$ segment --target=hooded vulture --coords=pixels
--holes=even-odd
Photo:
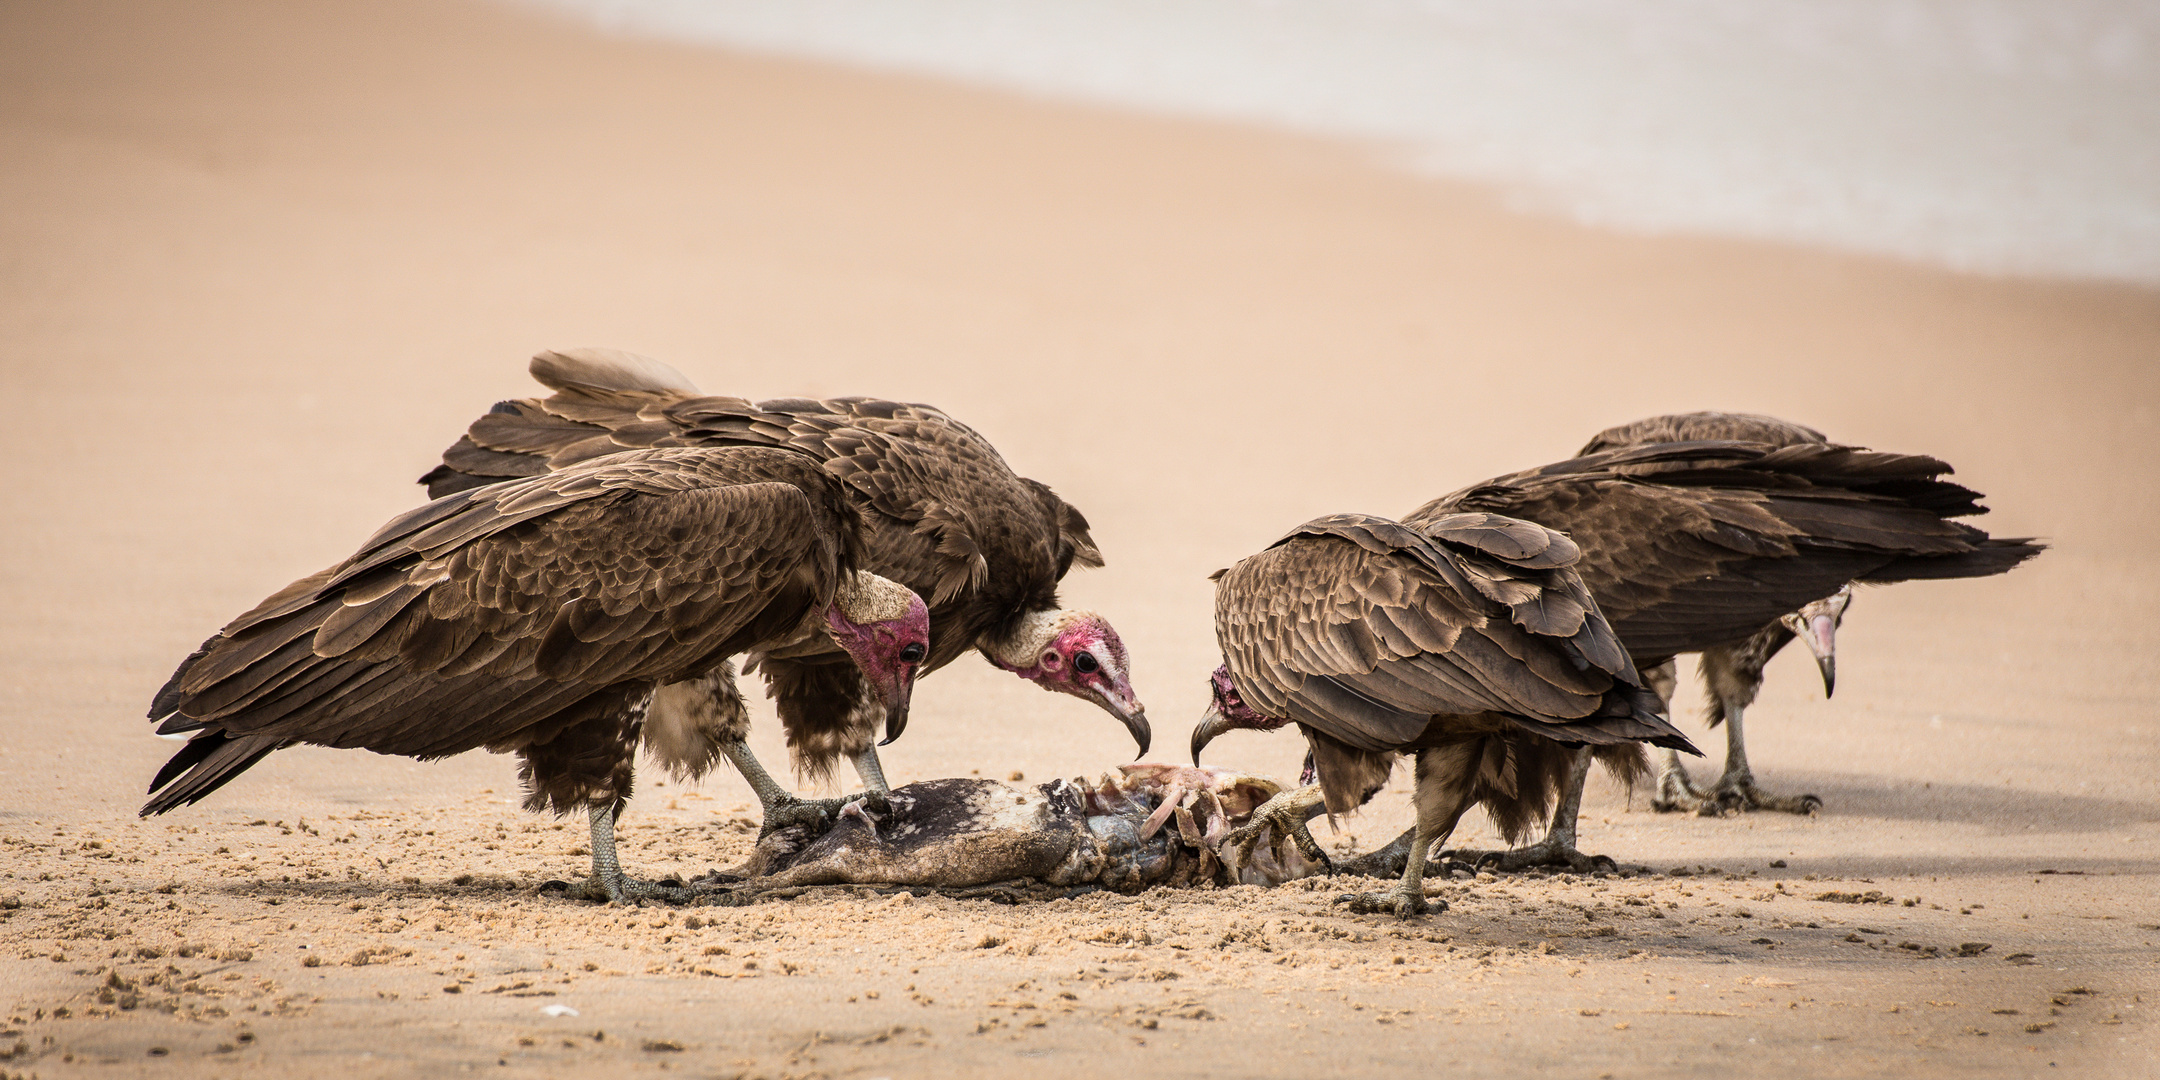
[[[1707,792],[1697,787],[1676,755],[1666,752],[1661,757],[1654,807],[1665,811],[1688,809],[1712,817],[1726,810],[1768,809],[1807,814],[1822,805],[1817,796],[1780,797],[1757,788],[1746,758],[1742,717],[1759,693],[1766,663],[1796,637],[1805,642],[1817,662],[1827,697],[1835,692],[1835,636],[1854,593],[1849,581],[1832,594],[1768,622],[1742,642],[1712,645],[1700,651],[1700,669],[1710,701],[1706,716],[1710,727],[1725,723],[1728,746],[1723,775]],[[1653,417],[1608,429],[1593,437],[1579,452],[1581,456],[1650,444],[1714,440],[1751,442],[1773,446],[1828,445],[1829,439],[1812,428],[1764,415],[1698,412]],[[1644,670],[1646,678],[1668,703],[1677,679],[1672,660]]]
[[[1398,753],[1415,755],[1417,827],[1404,876],[1393,893],[1345,897],[1359,911],[1391,911],[1404,918],[1432,910],[1421,891],[1425,858],[1471,805],[1481,803],[1510,836],[1529,826],[1548,806],[1579,745],[1626,773],[1647,773],[1641,742],[1695,752],[1684,736],[1657,714],[1658,705],[1577,573],[1582,554],[1566,536],[1535,524],[1490,513],[1431,515],[1415,524],[1347,513],[1315,520],[1217,575],[1215,626],[1225,663],[1214,675],[1212,708],[1195,735],[1195,754],[1211,728],[1300,726],[1309,741],[1317,784],[1269,801],[1247,829],[1281,818],[1298,831],[1320,802],[1332,813],[1361,806],[1386,783]]]
[[[824,642],[848,657],[886,710],[904,714],[914,675],[928,654],[927,614],[922,601],[897,583],[864,572],[860,517],[842,484],[803,455],[765,448],[676,448],[605,455],[557,472],[447,495],[390,521],[346,561],[290,585],[229,624],[181,664],[150,706],[160,734],[191,736],[151,782],[145,817],[199,801],[276,749],[302,743],[432,759],[478,749],[519,754],[530,811],[589,810],[593,877],[581,892],[621,900],[669,892],[625,877],[615,857],[614,824],[632,790],[632,761],[641,742],[679,774],[699,775],[740,740],[747,721],[728,658]],[[650,710],[656,687],[693,679],[713,689],[705,711],[663,716]]]
[[[1741,646],[1778,619],[1838,594],[1847,584],[1985,576],[2004,572],[2044,549],[2031,539],[1997,539],[1954,519],[1984,513],[1977,492],[1941,479],[1951,468],[1937,459],[1807,441],[1782,445],[1729,441],[1659,443],[1609,450],[1494,479],[1424,504],[1403,520],[1420,528],[1465,512],[1504,513],[1564,532],[1582,552],[1574,566],[1639,670],[1656,674],[1677,654]],[[1575,848],[1575,828],[1587,756],[1577,755],[1545,839],[1499,859],[1501,869],[1550,864],[1586,869],[1595,864]],[[1204,722],[1194,733],[1195,752],[1223,729],[1252,725]]]
[[[1128,653],[1113,628],[1095,612],[1060,608],[1056,586],[1072,565],[1102,566],[1083,515],[1040,482],[1017,476],[983,436],[934,407],[860,397],[763,401],[703,395],[668,365],[633,354],[591,349],[538,354],[529,368],[552,396],[501,402],[474,423],[422,480],[433,496],[570,466],[589,458],[637,447],[767,446],[800,454],[839,481],[865,522],[864,568],[899,582],[928,599],[932,623],[930,653],[921,670],[932,672],[970,651],[1043,688],[1091,701],[1124,723],[1144,754],[1151,740],[1144,712],[1130,685]],[[842,755],[851,758],[874,800],[887,790],[873,742],[880,710],[871,688],[832,642],[813,638],[762,651],[753,660],[767,680],[798,771],[822,781]],[[821,804],[799,805],[739,744],[730,750],[765,806],[767,830]],[[662,688],[656,709],[701,711],[712,686],[693,684]],[[899,737],[905,716],[893,714],[884,741]]]
[[[2005,572],[2044,548],[2030,539],[1998,539],[1954,519],[1985,513],[1977,492],[1939,478],[1953,471],[1941,460],[1798,439],[1787,434],[1777,443],[1722,441],[1662,442],[1604,451],[1483,483],[1425,504],[1405,519],[1415,522],[1470,510],[1513,514],[1567,533],[1585,552],[1578,570],[1640,669],[1668,696],[1672,657],[1685,652],[1732,656],[1741,667],[1750,642],[1796,611],[1837,617],[1849,584],[1988,576]],[[1504,870],[1548,863],[1581,869],[1591,864],[1574,846],[1584,761],[1577,761],[1546,840],[1500,859]],[[1718,417],[1696,428],[1713,432],[1757,425],[1812,434],[1807,429],[1766,418]]]

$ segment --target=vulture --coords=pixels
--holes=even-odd
[[[1940,478],[1951,468],[1935,458],[1881,452],[1802,439],[1783,444],[1722,440],[1652,443],[1608,450],[1497,478],[1426,503],[1402,520],[1420,529],[1464,513],[1504,514],[1564,533],[1582,554],[1573,566],[1634,663],[1655,686],[1676,654],[1739,647],[1783,617],[1836,597],[1848,584],[1985,576],[2007,571],[2044,548],[2030,539],[1998,539],[1955,519],[1984,513],[1977,492]],[[1497,859],[1502,870],[1553,864],[1584,871],[1609,860],[1585,858],[1576,848],[1576,821],[1588,756],[1576,755],[1545,839]],[[1205,722],[1192,734],[1195,752],[1221,731],[1250,724]],[[1796,424],[1745,418],[1800,431]]]
[[[1213,676],[1211,708],[1193,737],[1196,756],[1211,728],[1300,726],[1309,741],[1315,784],[1269,800],[1245,830],[1273,823],[1281,834],[1303,833],[1305,819],[1322,805],[1331,813],[1360,807],[1384,786],[1398,753],[1415,755],[1415,840],[1396,890],[1345,897],[1355,910],[1411,917],[1435,909],[1421,890],[1426,856],[1472,804],[1483,805],[1507,835],[1517,835],[1545,811],[1579,747],[1630,776],[1648,773],[1642,743],[1696,752],[1667,721],[1576,569],[1585,554],[1561,532],[1498,514],[1468,512],[1402,522],[1344,513],[1314,520],[1216,576],[1215,628],[1225,663]]]
[[[1723,775],[1707,792],[1697,787],[1676,755],[1666,751],[1660,758],[1654,807],[1662,811],[1690,809],[1709,817],[1727,810],[1767,809],[1806,814],[1822,806],[1816,795],[1774,796],[1757,787],[1747,761],[1741,715],[1757,698],[1768,661],[1796,637],[1806,644],[1817,663],[1827,698],[1835,690],[1835,635],[1854,595],[1849,581],[1832,594],[1772,620],[1741,642],[1712,645],[1700,651],[1699,668],[1710,699],[1707,718],[1710,727],[1725,723],[1728,745]],[[1830,443],[1819,430],[1763,415],[1697,412],[1657,416],[1610,428],[1596,435],[1579,451],[1579,456],[1657,443],[1715,440],[1752,442],[1774,446]],[[1678,678],[1671,659],[1644,670],[1646,678],[1668,703]]]
[[[1673,687],[1672,658],[1680,652],[1703,652],[1713,678],[1746,670],[1751,643],[1796,612],[1836,622],[1852,584],[1986,576],[2007,571],[2044,548],[2031,539],[2000,539],[1954,519],[1986,513],[1978,492],[1940,478],[1953,470],[1932,457],[1877,452],[1806,439],[1812,430],[1770,418],[1711,414],[1685,421],[1694,432],[1770,434],[1776,441],[1652,442],[1609,450],[1490,481],[1428,503],[1409,515],[1413,521],[1470,509],[1515,514],[1565,532],[1585,550],[1581,574],[1649,683],[1668,699]],[[1583,869],[1598,863],[1577,851],[1575,829],[1587,759],[1578,761],[1567,782],[1551,830],[1540,844],[1499,857],[1503,870],[1548,864]],[[1672,417],[1627,426],[1652,435]],[[1718,668],[1713,657],[1732,657],[1733,668]]]
[[[927,675],[970,651],[1040,687],[1091,701],[1125,724],[1144,755],[1151,739],[1144,709],[1131,688],[1126,648],[1110,624],[1095,612],[1060,608],[1056,586],[1072,565],[1103,565],[1084,516],[1040,482],[1018,476],[983,436],[934,407],[867,398],[749,400],[700,394],[683,375],[663,363],[629,353],[589,349],[538,354],[531,362],[532,377],[555,392],[547,398],[504,401],[476,421],[421,481],[437,496],[511,478],[536,476],[592,458],[638,447],[770,446],[799,455],[837,480],[864,519],[864,569],[901,583],[927,599],[931,617],[930,651],[920,670]],[[757,651],[751,661],[767,680],[798,772],[825,781],[841,756],[851,758],[875,807],[888,789],[873,742],[880,710],[873,689],[834,642],[813,637]],[[837,811],[838,801],[801,802],[773,780],[739,742],[728,750],[763,803],[767,829]],[[655,709],[705,711],[733,690],[707,678],[661,687]],[[900,736],[904,713],[887,723],[885,742]]]
[[[445,495],[388,522],[349,559],[282,589],[226,626],[181,664],[150,706],[160,734],[191,736],[154,777],[144,817],[197,802],[278,748],[302,743],[432,759],[480,748],[519,754],[529,811],[589,810],[593,875],[579,893],[621,901],[674,892],[624,876],[615,854],[614,825],[632,791],[634,755],[642,743],[662,764],[686,776],[700,775],[740,742],[748,718],[733,685],[730,657],[824,643],[847,657],[886,712],[904,718],[914,677],[929,655],[927,608],[904,586],[864,571],[863,522],[843,483],[802,454],[753,447],[652,449],[601,456],[555,472]],[[656,688],[688,680],[710,687],[705,709],[664,715],[653,708]]]

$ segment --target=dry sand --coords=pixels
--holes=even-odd
[[[1511,213],[1485,192],[1393,173],[1358,146],[1040,102],[919,80],[596,36],[492,6],[403,0],[165,5],[16,0],[0,11],[0,444],[15,463],[0,510],[0,1009],[0,1072],[11,1076],[564,1075],[596,1068],[741,1076],[1122,1075],[2151,1075],[2160,1002],[2160,571],[2160,294],[2125,287],[1981,279],[1883,261],[1737,241],[1619,236]],[[580,830],[517,810],[513,761],[481,754],[430,764],[310,748],[279,753],[200,807],[138,823],[141,787],[173,746],[150,738],[142,706],[175,662],[217,625],[285,582],[335,560],[421,493],[409,481],[490,401],[531,392],[522,363],[535,349],[590,343],[664,357],[715,391],[752,395],[867,393],[940,403],[1086,510],[1111,565],[1070,580],[1067,599],[1105,611],[1126,635],[1166,758],[1180,750],[1214,662],[1206,574],[1323,511],[1397,512],[1475,479],[1564,456],[1598,427],[1658,411],[1713,407],[1784,414],[1854,443],[1942,455],[1991,498],[1994,531],[2049,536],[2056,549],[2006,578],[1867,591],[1845,625],[1838,698],[1825,703],[1806,656],[1782,656],[1750,721],[1758,776],[1826,800],[1818,817],[1671,818],[1604,785],[1590,792],[1585,844],[1657,875],[1450,882],[1451,911],[1407,925],[1332,908],[1334,885],[1084,898],[1037,906],[839,895],[731,910],[606,909],[536,896],[534,882],[579,871]],[[965,661],[922,685],[908,735],[885,758],[895,782],[944,775],[1096,775],[1130,750],[1106,716]],[[690,873],[735,860],[748,844],[748,789],[728,777],[691,789],[651,784],[625,818],[633,869]],[[1218,741],[1210,761],[1290,776],[1299,740],[1243,734]],[[1402,780],[1329,842],[1369,846],[1406,821]],[[757,748],[782,755],[766,713]]]

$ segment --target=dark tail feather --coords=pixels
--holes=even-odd
[[[139,817],[160,814],[198,801],[246,770],[283,744],[283,740],[269,736],[232,736],[218,730],[194,737],[159,770],[148,789],[156,796],[140,809]]]
[[[147,716],[154,720],[167,717],[178,709],[185,694],[181,689],[182,679],[191,667],[205,656],[216,643],[224,636],[220,633],[211,637],[181,662],[167,681],[155,695]]]
[[[2045,550],[2046,544],[2030,538],[2003,539],[1990,537],[1966,553],[1948,556],[1911,556],[1898,559],[1862,578],[1865,582],[1890,582],[1912,580],[1984,577],[2004,573]]]
[[[1622,685],[1607,697],[1597,712],[1580,720],[1549,722],[1513,714],[1502,714],[1522,729],[1570,747],[1585,745],[1597,747],[1645,743],[1698,756],[1702,753],[1661,714],[1662,703],[1655,693],[1643,688]]]

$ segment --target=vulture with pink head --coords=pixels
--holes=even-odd
[[[1512,835],[1543,813],[1566,774],[1576,746],[1629,775],[1648,772],[1642,743],[1695,752],[1684,736],[1658,715],[1658,705],[1576,570],[1584,555],[1566,536],[1528,521],[1475,512],[1436,516],[1414,523],[1348,513],[1317,519],[1217,575],[1215,626],[1225,663],[1214,675],[1211,710],[1193,736],[1194,757],[1217,730],[1229,727],[1268,729],[1295,722],[1308,739],[1316,784],[1271,799],[1238,834],[1248,839],[1269,824],[1323,860],[1303,829],[1309,815],[1360,807],[1383,787],[1399,754],[1415,755],[1417,822],[1404,873],[1395,891],[1343,897],[1359,911],[1391,911],[1404,919],[1433,909],[1421,889],[1426,857],[1472,805],[1481,805]]]
[[[1406,527],[1424,529],[1466,513],[1508,515],[1564,533],[1581,552],[1572,565],[1645,680],[1669,695],[1672,658],[1682,652],[1725,653],[1736,662],[1716,669],[1737,678],[1747,675],[1751,648],[1789,616],[1806,617],[1803,631],[1826,638],[1854,584],[1976,577],[2006,572],[2045,548],[2034,540],[1995,538],[1956,519],[1984,513],[1977,492],[1940,478],[1952,470],[1938,459],[1829,444],[1807,428],[1765,417],[1695,414],[1656,418],[1608,431],[1591,445],[1615,448],[1497,478],[1426,503],[1402,519]],[[1553,785],[1560,795],[1547,836],[1528,848],[1497,854],[1502,870],[1549,864],[1587,870],[1611,860],[1582,856],[1575,844],[1582,781],[1592,755],[1576,754],[1569,772]],[[1282,721],[1210,716],[1193,733],[1194,753],[1225,729],[1280,726]],[[1765,442],[1706,438],[1676,442],[1657,441],[1674,435],[1750,435]],[[1730,724],[1742,706],[1741,695],[1719,691]],[[1521,819],[1500,818],[1503,835],[1513,843]],[[1639,770],[1617,761],[1622,779],[1632,782]]]
[[[149,709],[160,734],[190,737],[152,781],[145,817],[199,801],[280,747],[309,744],[431,759],[478,749],[519,754],[531,811],[589,810],[594,874],[582,892],[619,901],[675,891],[627,878],[615,858],[614,823],[632,792],[634,756],[641,743],[678,774],[700,775],[741,738],[748,718],[734,689],[730,657],[821,644],[843,654],[884,711],[901,718],[929,644],[926,606],[903,586],[862,570],[862,519],[841,483],[802,455],[766,448],[678,448],[606,455],[557,472],[442,496],[386,524],[349,559],[280,590],[221,630],[181,664]],[[653,706],[657,688],[694,679],[715,689],[703,714],[665,713]]]
[[[1126,648],[1108,622],[1094,612],[1061,608],[1056,587],[1072,565],[1103,565],[1083,515],[1042,483],[1018,476],[983,436],[934,407],[868,398],[750,400],[702,394],[672,367],[634,354],[592,349],[540,353],[530,370],[551,396],[500,402],[444,453],[443,464],[421,479],[437,495],[568,467],[594,456],[643,447],[769,446],[800,455],[839,481],[865,522],[864,568],[903,584],[928,600],[932,642],[921,672],[933,672],[970,651],[1038,686],[1091,702],[1121,721],[1145,754],[1151,737],[1143,708],[1132,690]],[[843,755],[852,760],[874,802],[887,790],[875,744],[876,697],[843,652],[822,640],[763,651],[754,661],[767,680],[798,771],[823,779]],[[765,805],[766,829],[831,813],[838,804],[796,800],[738,743],[728,750]],[[660,708],[703,711],[713,688],[696,682],[661,688]],[[897,720],[887,726],[886,743],[902,732]]]

